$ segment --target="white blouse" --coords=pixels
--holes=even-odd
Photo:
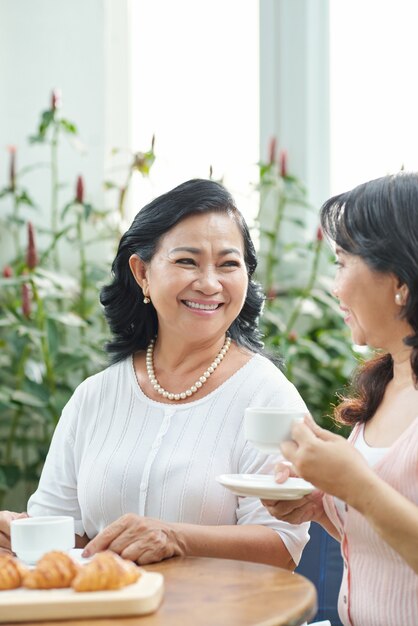
[[[215,390],[204,397],[188,403],[165,404],[148,398],[138,385],[131,357],[85,380],[77,389],[65,407],[54,434],[37,491],[29,498],[28,515],[71,515],[75,521],[76,533],[91,538],[113,521],[128,512],[172,522],[183,522],[208,525],[243,524],[260,524],[277,530],[296,564],[308,539],[309,524],[293,525],[274,519],[255,497],[237,498],[215,480],[216,475],[228,473],[271,473],[278,459],[259,452],[244,439],[243,428],[244,409],[249,406],[276,406],[282,408],[307,409],[296,389],[269,360],[255,354],[245,365]]]

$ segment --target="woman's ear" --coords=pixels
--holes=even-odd
[[[148,285],[148,281],[147,276],[148,272],[147,269],[147,265],[142,261],[138,255],[134,254],[129,257],[129,265],[134,278],[137,283],[142,289],[145,295],[147,295]]]
[[[405,306],[406,303],[408,299],[409,293],[409,289],[406,283],[401,282],[401,280],[397,278],[397,284],[395,297],[395,301],[398,305]]]

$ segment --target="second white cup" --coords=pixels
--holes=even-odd
[[[11,533],[11,548],[18,558],[27,564],[35,564],[39,558],[49,551],[56,550],[66,551],[75,547],[75,540],[74,519],[69,516],[41,516],[39,517],[33,517],[17,519],[12,521],[10,529]]]
[[[253,444],[258,449],[267,453],[275,453],[280,452],[280,445],[283,441],[291,439],[291,432],[292,426],[295,421],[301,421],[307,412],[306,410],[295,410],[283,409],[272,407],[250,407],[245,409],[244,424],[244,432],[245,438]]]

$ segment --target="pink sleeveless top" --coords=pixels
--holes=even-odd
[[[343,520],[339,515],[336,509],[333,496],[324,495],[324,506],[326,513],[341,534],[341,550],[344,561],[343,577],[339,596],[338,609],[341,620],[345,626],[418,626],[418,576],[405,562],[373,529],[363,516],[353,508],[346,505]],[[416,418],[373,467],[374,471],[385,481],[411,501],[418,505],[418,418]],[[356,425],[349,439],[354,444],[359,431],[359,425]]]

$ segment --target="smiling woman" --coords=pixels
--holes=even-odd
[[[85,546],[85,556],[107,548],[139,563],[149,563],[177,555],[221,557],[263,562],[293,569],[308,538],[307,525],[294,525],[275,520],[255,497],[238,498],[215,481],[220,474],[269,474],[276,459],[256,450],[243,436],[243,416],[247,406],[273,406],[284,409],[307,410],[302,398],[281,372],[264,356],[257,324],[264,298],[261,288],[252,280],[257,261],[247,226],[226,188],[212,180],[190,180],[149,203],[139,212],[122,238],[112,267],[114,280],[101,291],[101,299],[113,336],[107,347],[113,362],[107,369],[81,383],[69,401],[56,428],[37,492],[29,499],[28,515],[65,514],[74,517],[78,546]],[[8,548],[8,529],[12,513],[0,515],[0,547]]]
[[[312,483],[318,491],[294,502],[266,501],[267,508],[280,519],[291,522],[313,520],[340,541],[344,565],[339,600],[339,615],[344,626],[356,624],[380,626],[392,625],[415,626],[418,622],[418,245],[418,173],[402,171],[396,174],[369,181],[326,201],[321,210],[321,224],[325,234],[336,245],[339,267],[334,291],[345,314],[354,341],[380,350],[375,356],[361,365],[354,378],[351,397],[344,398],[334,412],[338,421],[354,426],[348,442],[341,436],[319,428],[311,418],[295,425],[292,432],[292,441],[283,442],[282,451],[299,476]],[[289,470],[282,466],[281,481]]]

